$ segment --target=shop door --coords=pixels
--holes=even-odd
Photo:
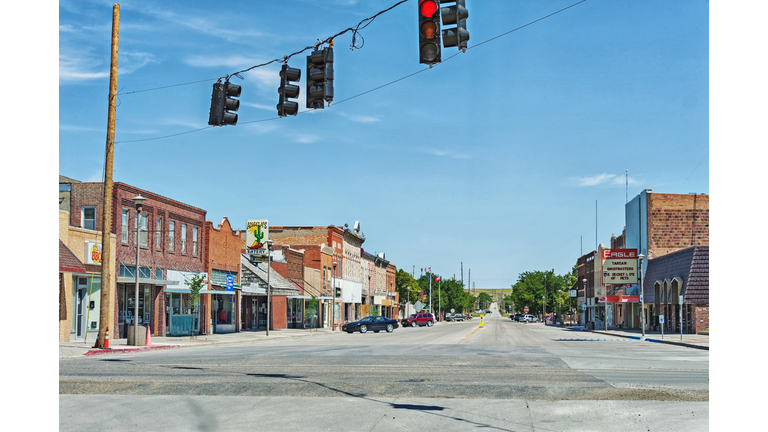
[[[87,290],[83,288],[79,288],[77,292],[76,305],[76,338],[78,339],[83,338],[84,335],[86,315],[87,309],[86,311],[87,303],[86,305]]]

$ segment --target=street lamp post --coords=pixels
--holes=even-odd
[[[268,287],[267,292],[268,296],[267,303],[267,309],[266,336],[269,336],[269,330],[271,322],[271,293],[270,274],[271,260],[270,249],[273,242],[272,240],[266,240],[267,250],[267,277]]]
[[[137,226],[136,235],[136,249],[135,286],[134,309],[134,315],[133,319],[134,323],[134,331],[133,346],[139,346],[138,339],[138,317],[139,289],[139,273],[140,245],[139,247],[140,239],[140,233],[141,227],[140,218],[144,200],[146,199],[139,195],[133,198],[136,208],[136,228]]]
[[[645,315],[644,300],[642,279],[643,273],[642,269],[644,257],[643,253],[638,255],[640,267],[638,275],[639,277],[639,286],[640,292],[641,312],[640,310],[641,318],[641,328],[643,339],[645,336],[645,321],[644,317]]]
[[[393,281],[390,281],[390,289],[389,293],[392,293],[393,291]],[[391,311],[392,307],[391,305],[390,308],[389,314],[388,318],[392,318],[392,314]],[[390,302],[390,305],[393,303],[391,302]]]
[[[607,309],[608,303],[607,298],[608,290],[608,286],[604,284],[605,296],[605,329],[607,332],[608,328],[608,323],[607,325],[608,317],[608,307]],[[608,272],[604,270],[604,281],[608,276]]]
[[[586,329],[587,325],[587,317],[586,302],[587,294],[586,290],[587,286],[587,280],[585,277],[583,280],[582,278],[584,293],[584,304],[582,309],[584,309],[584,326]]]
[[[331,311],[332,319],[332,331],[335,331],[335,317],[336,295],[336,284],[335,286],[336,273],[337,263],[334,259],[333,264],[333,287],[332,285],[333,294],[332,313]]]

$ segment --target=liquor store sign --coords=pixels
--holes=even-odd
[[[603,284],[607,285],[616,284],[638,284],[638,258],[637,249],[602,249],[603,271]]]

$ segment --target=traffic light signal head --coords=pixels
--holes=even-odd
[[[447,29],[442,31],[443,45],[446,48],[456,46],[460,50],[466,50],[469,37],[469,33],[466,28],[466,20],[469,14],[465,6],[466,0],[450,0],[456,2],[452,6],[441,8],[442,23],[445,25],[456,25],[456,28]]]
[[[440,27],[439,0],[419,0],[418,7],[419,41],[419,56],[421,64],[433,64],[440,63],[441,59],[440,44]]]
[[[334,56],[332,47],[328,47],[321,50],[313,51],[307,58],[307,86],[306,108],[317,109],[324,109],[324,101],[332,102],[334,96],[333,85],[334,75],[333,66]]]
[[[239,100],[232,97],[239,97],[241,93],[241,86],[227,82],[223,83],[218,82],[213,85],[213,90],[208,124],[213,126],[236,125],[238,117],[238,115],[232,111],[237,111],[239,108]]]
[[[277,110],[280,117],[283,117],[287,115],[297,115],[298,111],[298,102],[288,100],[288,98],[297,98],[299,94],[300,90],[299,86],[294,84],[290,84],[290,82],[299,80],[301,75],[301,70],[299,69],[289,67],[284,63],[280,71],[281,83],[278,90],[279,96],[279,102],[277,106]]]

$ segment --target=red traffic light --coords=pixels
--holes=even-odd
[[[422,15],[426,17],[431,17],[437,12],[438,8],[437,3],[433,0],[422,0],[419,6],[419,10]]]

